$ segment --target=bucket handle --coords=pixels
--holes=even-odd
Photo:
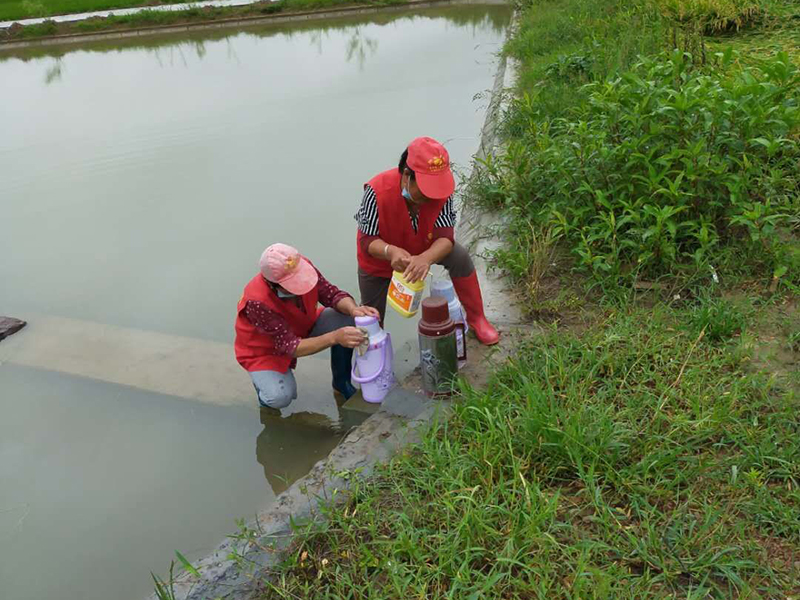
[[[356,374],[357,368],[358,366],[357,359],[354,361],[351,373],[351,379],[357,383],[361,384],[365,383],[369,383],[375,380],[384,370],[386,357],[386,350],[385,352],[386,340],[383,344],[381,347],[382,348],[380,365],[374,374],[370,376],[362,377]],[[387,340],[389,339],[387,333]]]
[[[466,326],[463,321],[455,322],[456,328],[462,330],[463,350],[463,355],[457,355],[457,360],[462,361],[467,361],[467,349]]]

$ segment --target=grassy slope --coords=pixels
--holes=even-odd
[[[731,598],[786,597],[799,592],[800,520],[800,429],[797,418],[797,378],[780,380],[750,366],[752,337],[739,328],[755,314],[753,305],[710,302],[704,310],[663,307],[611,311],[593,327],[577,336],[560,332],[527,342],[512,363],[500,370],[486,392],[467,390],[454,418],[372,480],[360,485],[346,509],[330,511],[329,522],[298,542],[277,582],[263,594],[263,598],[398,598]],[[787,331],[798,329],[797,309],[772,307]]]

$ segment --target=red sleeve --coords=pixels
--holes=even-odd
[[[346,297],[352,297],[350,294],[338,288],[332,284],[317,270],[318,278],[318,285],[319,303],[326,307],[334,308],[339,301]]]
[[[454,236],[454,227],[437,227],[433,229],[433,240],[441,238],[445,238],[450,240],[451,242],[455,243]]]
[[[272,311],[263,303],[249,299],[245,306],[245,317],[261,332],[273,338],[274,348],[277,354],[293,357],[297,347],[302,339],[293,333],[283,316]]]
[[[369,247],[372,242],[377,239],[380,239],[379,236],[369,236],[364,234],[359,229],[358,236],[358,243],[361,250],[369,256]]]

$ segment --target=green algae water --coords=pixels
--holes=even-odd
[[[357,296],[354,219],[365,180],[393,165],[411,138],[428,134],[444,142],[463,173],[477,147],[486,101],[510,12],[505,7],[467,6],[316,23],[297,27],[267,27],[0,54],[0,257],[0,313],[27,319],[30,327],[0,343],[0,595],[4,600],[141,598],[151,592],[150,570],[163,575],[176,549],[191,558],[202,556],[236,528],[235,518],[250,518],[333,448],[346,427],[359,419],[339,413],[330,391],[327,353],[299,361],[299,397],[282,420],[259,414],[249,376],[233,361],[232,344],[235,307],[245,283],[254,275],[261,250],[277,240],[292,244],[312,259],[328,279]],[[390,312],[386,327],[392,332],[399,375],[414,365],[415,325]],[[320,415],[344,427],[315,427],[290,413]]]

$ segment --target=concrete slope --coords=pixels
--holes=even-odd
[[[40,368],[91,378],[159,393],[221,405],[254,404],[254,390],[246,373],[236,362],[230,344],[52,316],[23,315],[29,326],[0,345],[0,362]]]

